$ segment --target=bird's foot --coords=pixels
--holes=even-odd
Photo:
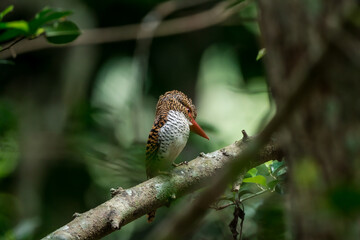
[[[185,161],[183,162],[182,162],[178,164],[173,162],[172,164],[175,168],[176,167],[184,165],[188,165],[188,163],[189,162]]]
[[[114,197],[114,196],[119,194],[120,193],[124,191],[125,190],[121,187],[120,187],[116,189],[115,188],[111,188],[110,191],[112,197]]]
[[[73,218],[76,218],[81,216],[83,214],[76,212],[73,214]]]

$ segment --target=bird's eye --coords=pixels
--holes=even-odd
[[[194,118],[193,117],[191,110],[188,108],[187,107],[188,114],[190,118]]]

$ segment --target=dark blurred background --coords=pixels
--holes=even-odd
[[[18,55],[14,60],[14,65],[0,64],[0,233],[1,239],[38,239],[70,221],[74,212],[84,212],[110,198],[109,188],[121,186],[126,189],[145,180],[144,160],[145,144],[153,121],[156,102],[160,94],[173,89],[181,90],[193,99],[198,109],[198,121],[212,140],[206,141],[195,135],[191,135],[187,146],[178,161],[193,159],[200,152],[214,151],[241,138],[241,130],[245,129],[250,134],[258,133],[264,118],[269,115],[270,103],[262,62],[255,60],[260,47],[256,8],[254,2],[227,21],[221,24],[197,31],[154,38],[148,52],[147,69],[139,65],[136,50],[138,43],[135,39],[120,42],[92,45],[46,49]],[[12,3],[16,9],[5,20],[30,19],[45,6],[74,11],[70,17],[82,30],[140,23],[146,14],[163,1],[149,0],[68,0],[58,1],[32,0],[0,0],[0,11]],[[262,195],[245,205],[246,215],[244,226],[244,239],[273,239],[283,239],[284,231],[278,231],[274,234],[269,233],[270,226],[264,227],[267,216],[279,216],[270,223],[283,230],[282,195]],[[206,218],[194,239],[229,239],[231,235],[228,226],[232,217],[232,207],[221,211],[212,211]],[[105,239],[141,239],[170,210],[162,207],[154,224],[147,224],[145,217],[128,224],[122,230],[110,235]],[[198,13],[214,6],[219,1],[210,1],[170,14],[165,20]],[[175,209],[182,205],[175,202],[170,208]]]

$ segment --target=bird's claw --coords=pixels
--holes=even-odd
[[[110,190],[111,195],[113,198],[116,194],[117,195],[123,191],[125,190],[121,187],[116,188],[118,189],[112,188]]]
[[[173,166],[176,167],[184,165],[188,165],[188,163],[189,162],[185,161],[178,164],[176,163],[172,163]]]
[[[81,213],[76,212],[73,214],[73,218],[76,218],[81,216]]]

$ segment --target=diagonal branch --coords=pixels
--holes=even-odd
[[[296,84],[294,89],[290,90],[287,100],[283,105],[280,105],[278,111],[264,129],[248,147],[244,149],[240,155],[227,162],[219,174],[211,179],[209,179],[210,183],[208,188],[190,205],[177,214],[163,221],[150,235],[147,239],[153,239],[164,240],[170,239],[174,240],[187,239],[207,212],[209,207],[225,190],[228,184],[235,181],[237,176],[244,170],[248,169],[248,160],[253,159],[271,138],[273,134],[279,130],[289,120],[292,115],[301,104],[312,92],[312,87],[317,83],[308,76],[316,70],[325,54],[329,46],[325,43],[318,51],[313,54],[311,59],[301,59],[298,64],[289,77],[289,81]]]
[[[219,172],[221,168],[229,162],[239,158],[247,147],[248,142],[252,142],[252,138],[244,136],[243,140],[238,141],[224,148],[208,154],[201,154],[187,165],[181,166],[176,168],[171,172],[171,176],[158,176],[129,189],[122,190],[110,200],[82,214],[77,214],[75,219],[65,225],[47,236],[43,239],[98,239],[118,229],[151,211],[168,204],[171,199],[185,195],[202,187],[206,181]],[[283,153],[277,143],[272,140],[253,158],[243,159],[243,164],[245,169],[249,169],[270,160],[280,159],[283,157]]]

